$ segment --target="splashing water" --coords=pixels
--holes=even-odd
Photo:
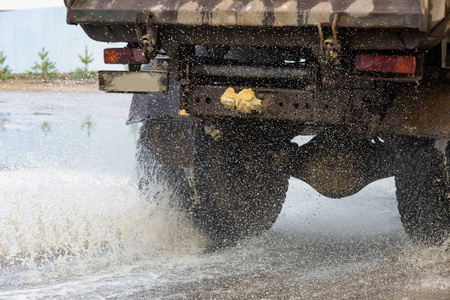
[[[22,169],[0,172],[0,206],[0,263],[2,273],[16,271],[20,269],[45,269],[51,267],[53,272],[59,270],[66,272],[74,268],[86,268],[111,264],[127,263],[161,255],[190,253],[201,250],[203,241],[201,235],[196,232],[181,212],[166,207],[161,200],[157,207],[152,203],[140,198],[135,182],[125,177],[97,174],[90,174],[66,170],[42,169]]]
[[[184,214],[169,205],[173,200],[173,195],[163,182],[155,183],[147,199],[157,199],[158,204],[141,197],[132,173],[137,135],[137,128],[124,125],[131,98],[122,95],[24,94],[2,93],[0,110],[8,119],[8,123],[21,125],[13,128],[3,126],[0,136],[0,273],[0,286],[14,281],[9,276],[26,276],[36,274],[35,278],[24,282],[34,282],[42,280],[47,276],[56,278],[62,274],[75,274],[101,268],[106,265],[121,265],[167,255],[176,255],[200,251],[205,242],[204,238],[196,231]],[[46,124],[44,130],[41,124]]]

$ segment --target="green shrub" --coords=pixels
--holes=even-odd
[[[88,72],[88,66],[94,59],[92,58],[93,54],[88,54],[88,49],[86,45],[85,50],[85,54],[83,58],[81,55],[78,55],[81,61],[85,66],[84,68],[85,72]]]
[[[94,71],[90,71],[88,70],[88,66],[94,59],[92,58],[93,54],[89,54],[87,46],[85,48],[85,52],[84,56],[78,55],[80,61],[84,64],[84,68],[76,68],[72,73],[72,78],[77,79],[84,79],[84,80],[88,79],[92,79],[96,78],[98,72]]]
[[[84,80],[95,79],[97,75],[97,72],[95,71],[87,71],[81,68],[76,68],[71,74],[73,79]]]
[[[58,77],[57,71],[55,65],[55,63],[49,61],[48,57],[48,51],[45,51],[45,48],[42,48],[42,51],[38,53],[39,56],[41,60],[39,63],[37,61],[32,68],[32,71],[28,71],[28,75],[32,78],[38,78],[42,80],[44,82],[55,79]]]
[[[5,65],[6,56],[3,56],[3,52],[0,52],[0,80],[6,80],[12,78],[11,72],[12,72],[8,65]]]

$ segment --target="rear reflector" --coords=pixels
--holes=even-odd
[[[379,55],[360,54],[356,56],[355,67],[356,71],[375,72],[387,73],[406,74],[414,74],[416,67],[416,57],[412,56],[401,56]]]
[[[150,61],[146,58],[143,50],[138,48],[130,48],[126,49],[120,48],[110,48],[108,49],[104,49],[104,62],[107,64],[146,64]]]

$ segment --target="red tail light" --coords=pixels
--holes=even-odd
[[[104,62],[107,64],[146,64],[150,61],[146,58],[143,50],[138,48],[130,48],[126,49],[120,48],[110,48],[108,49],[104,49]]]
[[[355,67],[356,71],[373,72],[385,73],[408,74],[414,74],[416,67],[416,57],[412,56],[402,56],[380,55],[360,54],[356,56]]]

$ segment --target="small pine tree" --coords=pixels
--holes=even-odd
[[[97,72],[93,71],[88,71],[88,65],[93,62],[93,53],[89,54],[87,46],[85,48],[85,52],[84,57],[78,54],[80,61],[84,64],[84,68],[76,68],[74,72],[72,72],[72,77],[75,79],[94,79],[97,74]]]
[[[5,65],[6,56],[3,56],[3,52],[0,52],[0,80],[4,80],[10,78],[12,70],[10,69],[8,65]]]
[[[49,51],[45,51],[45,48],[42,48],[42,51],[38,53],[39,56],[41,60],[40,63],[36,62],[32,68],[32,71],[27,72],[32,76],[35,77],[39,77],[41,80],[45,82],[49,80],[54,79],[57,77],[57,71],[55,65],[55,63],[49,61],[48,56]]]
[[[93,53],[89,54],[88,53],[88,49],[86,45],[85,50],[85,56],[83,57],[80,55],[78,55],[82,63],[85,65],[84,70],[87,74],[88,70],[88,65],[93,62]]]

